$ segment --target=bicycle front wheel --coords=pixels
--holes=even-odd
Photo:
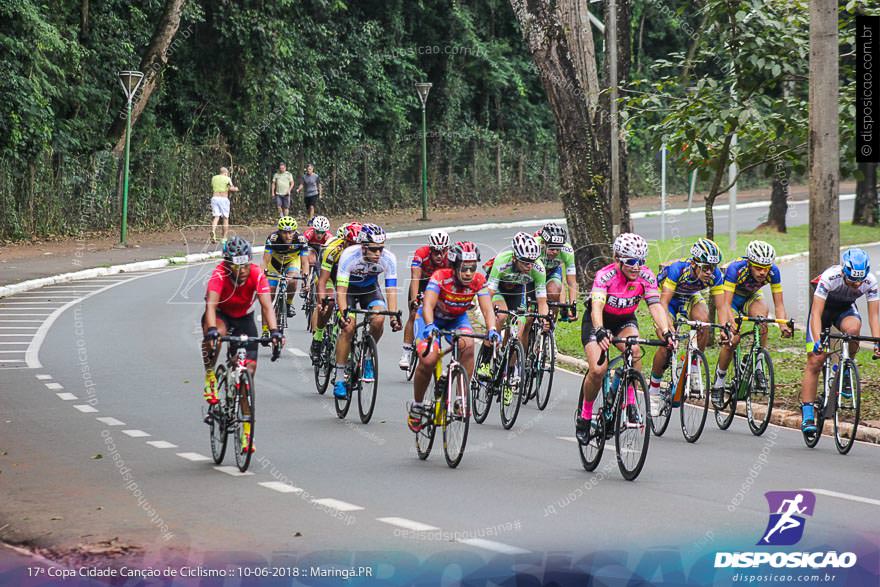
[[[860,413],[860,380],[857,367],[853,359],[846,359],[842,364],[840,372],[840,385],[832,392],[837,393],[837,406],[834,412],[834,429],[835,443],[840,454],[845,455],[850,451],[855,441],[859,423]]]
[[[756,358],[752,379],[752,385],[746,398],[747,406],[747,418],[750,429],[754,435],[759,436],[763,434],[769,424],[772,413],[775,394],[775,378],[773,365],[769,352],[765,349],[760,349]]]
[[[666,394],[661,394],[656,398],[651,397],[650,400],[657,405],[656,416],[652,413],[651,424],[652,431],[655,436],[660,437],[665,433],[671,420],[672,408],[671,399],[675,391],[678,379],[681,373],[684,361],[679,361],[674,368],[671,363],[666,370],[663,382],[660,384],[665,386]]]
[[[728,377],[721,395],[722,395],[721,407],[713,407],[716,423],[721,431],[729,428],[736,414],[736,407],[739,382],[741,377],[739,350],[735,350],[728,368]]]
[[[468,394],[468,377],[462,366],[456,364],[448,378],[447,400],[444,409],[446,413],[443,429],[444,443],[444,453],[447,464],[451,469],[457,467],[463,457],[468,435],[470,416],[470,410]]]
[[[379,369],[376,343],[371,334],[367,334],[364,339],[364,343],[361,359],[361,367],[360,372],[364,373],[363,365],[370,361],[372,362],[373,372],[373,380],[369,382],[362,381],[358,390],[358,406],[361,423],[367,424],[371,420],[376,402],[378,386],[378,373]]]
[[[525,364],[523,348],[519,340],[512,340],[508,349],[505,368],[501,383],[501,419],[503,428],[508,430],[512,428],[519,413],[523,397],[525,382],[524,366]]]
[[[217,394],[219,399],[219,403],[209,406],[208,410],[210,417],[210,440],[213,460],[217,465],[221,464],[224,458],[227,446],[228,434],[228,425],[226,417],[227,379],[227,371],[224,365],[216,366],[215,373],[217,381]]]
[[[709,394],[709,376],[708,365],[704,354],[695,348],[692,352],[692,359],[688,375],[690,379],[686,398],[682,398],[680,409],[681,430],[685,439],[690,443],[697,442],[703,430],[707,416],[710,399]],[[694,373],[699,373],[698,377],[690,377]]]
[[[625,382],[625,387],[618,393],[621,400],[616,407],[617,413],[615,424],[615,440],[618,465],[622,475],[627,480],[631,481],[636,479],[644,466],[648,450],[650,434],[650,421],[649,402],[645,380],[640,372],[633,370],[628,373]],[[628,405],[635,405],[637,414],[636,421],[630,423],[627,414]],[[631,386],[635,402],[634,404],[628,399]]]
[[[244,371],[241,375],[236,396],[236,440],[235,445],[237,449],[235,453],[237,466],[242,473],[248,470],[253,450],[254,438],[255,411],[253,378],[248,371]],[[244,422],[250,423],[250,433],[245,442],[241,441]],[[249,414],[244,414],[242,407],[242,400],[246,401],[249,407]]]
[[[553,333],[545,333],[540,336],[541,341],[538,350],[538,354],[536,362],[537,368],[533,378],[533,383],[536,395],[536,403],[539,410],[543,411],[548,405],[555,370],[556,342]]]

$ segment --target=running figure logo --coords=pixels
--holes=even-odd
[[[770,509],[770,515],[767,527],[758,545],[768,545],[781,546],[794,545],[802,538],[805,522],[805,515],[812,517],[816,499],[813,493],[806,491],[773,491],[764,493]]]

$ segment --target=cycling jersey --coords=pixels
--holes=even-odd
[[[382,252],[377,263],[369,262],[364,259],[362,246],[353,246],[345,249],[339,259],[336,283],[341,286],[363,288],[376,285],[380,274],[385,273],[385,287],[397,287],[397,263],[395,255],[385,247]]]
[[[521,273],[515,269],[515,261],[512,249],[501,253],[495,258],[486,263],[492,265],[487,285],[490,290],[497,291],[520,289],[529,284],[533,284],[536,298],[546,298],[546,274],[543,264],[539,261],[534,263],[528,273]]]
[[[335,237],[328,231],[319,234],[313,227],[308,227],[303,233],[303,237],[310,246],[317,247],[322,247],[326,245]]]
[[[297,267],[299,266],[299,258],[308,254],[308,249],[306,240],[298,233],[294,232],[292,241],[288,243],[282,241],[281,231],[275,231],[269,235],[266,241],[264,254],[271,254],[271,265],[277,269],[280,269],[292,264]]]
[[[235,318],[241,318],[248,314],[251,307],[259,294],[270,293],[269,284],[261,268],[256,264],[251,263],[249,275],[243,284],[237,285],[229,273],[225,262],[221,262],[214,269],[207,285],[207,292],[215,291],[220,294],[217,309],[228,316]]]
[[[331,281],[335,283],[339,259],[346,247],[346,241],[342,238],[336,237],[329,241],[322,254],[321,263],[321,269],[329,272]]]
[[[817,285],[813,296],[826,300],[826,305],[845,307],[852,305],[860,297],[865,296],[868,302],[880,300],[880,287],[874,274],[869,273],[864,281],[857,287],[853,288],[845,283],[841,265],[834,265],[825,270],[820,276],[811,282]]]
[[[544,266],[548,282],[551,279],[557,279],[561,280],[562,274],[576,276],[576,268],[573,247],[567,242],[561,247],[560,251],[556,257],[551,259],[547,256],[546,251],[543,247],[544,243],[543,239],[539,236],[540,232],[535,233],[534,238],[542,249],[542,253],[539,259]]]
[[[769,283],[773,294],[782,292],[781,275],[777,264],[772,264],[771,268],[763,282],[758,282],[752,275],[747,258],[740,258],[731,262],[726,268],[724,275],[723,291],[734,292],[736,297],[748,298]]]
[[[635,280],[629,281],[615,262],[599,270],[596,274],[591,292],[591,300],[604,302],[603,313],[610,315],[621,315],[634,313],[639,302],[643,297],[649,306],[659,302],[659,294],[655,276],[648,267],[644,266],[640,268],[639,274]]]
[[[445,268],[437,271],[432,274],[426,290],[436,292],[438,297],[434,310],[435,317],[450,319],[465,314],[470,307],[475,296],[481,297],[489,295],[486,286],[486,277],[480,273],[476,273],[469,285],[462,284],[456,279],[453,268]]]
[[[723,284],[723,277],[720,269],[716,267],[711,275],[701,279],[697,275],[689,259],[681,259],[661,266],[657,278],[657,282],[663,290],[673,290],[673,298],[689,298],[698,294],[708,288],[710,295],[717,295],[722,292]]]
[[[413,256],[411,267],[420,267],[422,271],[421,279],[425,280],[430,278],[435,271],[449,267],[449,263],[446,254],[443,254],[440,264],[435,263],[431,256],[431,246],[422,246],[416,250]]]

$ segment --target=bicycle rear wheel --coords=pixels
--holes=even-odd
[[[276,291],[275,309],[276,321],[279,331],[283,334],[287,325],[287,306],[286,291],[282,291],[282,288],[279,286]]]
[[[470,408],[468,395],[468,377],[462,366],[456,365],[449,376],[448,380],[447,401],[444,407],[446,414],[443,430],[444,444],[444,453],[447,464],[451,469],[457,467],[463,456],[468,436],[470,416]]]
[[[704,354],[695,348],[692,352],[692,362],[688,370],[696,369],[699,374],[698,386],[694,387],[694,379],[690,380],[690,388],[686,397],[682,399],[680,410],[681,429],[684,437],[691,444],[698,440],[703,430],[707,416],[710,399],[709,394],[709,376],[708,365]]]
[[[333,327],[329,325],[325,331],[324,338],[321,344],[318,360],[313,367],[317,392],[322,395],[326,392],[334,366],[335,360],[334,354],[335,346],[331,332]]]
[[[752,385],[746,398],[747,418],[750,429],[754,435],[759,436],[763,434],[769,424],[772,413],[775,394],[775,376],[772,362],[769,352],[765,349],[760,349],[757,355],[751,381]]]
[[[310,279],[310,284],[307,296],[303,308],[306,320],[306,331],[313,334],[312,319],[316,306],[316,280],[314,276],[314,272],[312,272],[312,279]]]
[[[547,407],[552,387],[555,369],[556,343],[553,333],[542,333],[540,346],[538,347],[537,368],[532,381],[536,391],[536,402],[538,409],[542,411]]]
[[[493,381],[480,381],[475,371],[472,376],[470,384],[472,413],[473,413],[474,421],[481,424],[486,420],[491,407],[493,396],[492,389]]]
[[[406,372],[406,377],[407,381],[411,381],[413,377],[417,367],[419,359],[419,355],[416,346],[415,342],[413,342],[412,347],[410,354],[410,358],[409,367]]]
[[[525,360],[522,344],[517,340],[512,340],[508,349],[508,354],[501,384],[501,419],[503,428],[509,430],[514,425],[521,406],[525,384],[525,377],[524,370]]]
[[[661,383],[666,389],[667,393],[664,397],[663,393],[656,399],[659,403],[659,410],[656,417],[652,416],[651,421],[651,425],[652,431],[655,436],[660,437],[665,433],[671,420],[672,408],[671,399],[675,391],[678,379],[682,370],[684,362],[680,360],[674,369],[670,364],[665,371],[664,379]]]
[[[236,463],[240,471],[244,472],[248,469],[251,459],[254,440],[255,409],[254,398],[255,397],[254,390],[253,379],[249,372],[244,371],[241,375],[235,399],[236,403],[236,440],[234,445],[236,448],[235,453]],[[243,445],[241,441],[242,424],[245,422],[250,422],[250,433],[247,444]],[[250,409],[248,415],[244,414],[241,407],[241,399],[245,397]]]
[[[725,430],[729,428],[736,414],[737,397],[739,381],[741,376],[739,351],[735,350],[731,358],[731,362],[728,368],[728,378],[722,393],[722,403],[720,408],[713,406],[716,423],[721,430]]]
[[[606,439],[605,428],[605,419],[602,413],[603,399],[600,395],[594,404],[591,422],[595,423],[595,427],[588,432],[588,444],[582,444],[578,441],[579,454],[583,468],[587,471],[594,471],[597,467],[602,458]],[[576,425],[577,419],[581,413],[584,398],[582,381],[578,404],[576,408],[574,416]],[[607,381],[608,375],[605,376]]]
[[[650,421],[649,402],[645,380],[640,372],[633,370],[628,373],[625,381],[621,381],[622,388],[619,393],[621,400],[616,406],[617,416],[615,423],[615,441],[618,465],[622,475],[627,480],[631,481],[637,478],[643,468],[648,450],[650,434]],[[634,387],[635,397],[639,420],[638,425],[633,427],[627,426],[626,404],[627,391],[629,386]]]
[[[360,380],[361,373],[358,367],[360,363],[352,358],[352,354],[356,353],[356,347],[353,346],[352,350],[349,356],[346,372],[348,375],[347,395],[344,399],[334,398],[337,417],[341,419],[345,418],[351,406],[352,398],[355,394],[359,393],[359,386],[362,384]]]
[[[428,410],[425,424],[416,435],[416,448],[418,456],[420,460],[426,460],[430,454],[436,433],[436,417],[437,403],[443,401],[437,397],[437,393],[433,393],[434,400],[424,405],[427,411]],[[435,380],[434,384],[435,388],[437,384]]]
[[[365,382],[361,381],[358,391],[358,407],[360,419],[362,423],[367,424],[372,417],[377,397],[378,383],[378,374],[379,368],[376,342],[370,334],[366,334],[364,340],[364,345],[361,357],[361,366],[360,373],[364,372],[363,367],[367,360],[371,360],[373,365],[373,382]]]
[[[227,377],[226,366],[220,365],[215,368],[215,374],[217,381],[217,392],[219,403],[209,406],[208,410],[210,415],[210,440],[213,460],[217,465],[221,464],[224,458],[228,439],[228,433],[226,417]]]
[[[832,392],[837,394],[837,406],[834,412],[834,431],[835,443],[840,454],[845,455],[851,450],[857,433],[860,415],[860,379],[856,363],[851,359],[846,359],[843,363],[840,370],[840,385]]]

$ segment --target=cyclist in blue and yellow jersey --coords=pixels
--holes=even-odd
[[[287,281],[287,313],[288,319],[294,315],[293,298],[297,288],[297,278],[300,274],[302,258],[308,255],[309,249],[306,241],[297,231],[297,222],[293,217],[285,216],[278,219],[277,230],[268,236],[265,244],[262,264],[262,268],[269,278],[269,283],[273,299],[279,280],[283,276]],[[264,324],[263,332],[267,331]]]
[[[723,288],[724,292],[722,304],[719,308],[719,313],[733,318],[734,313],[751,317],[768,316],[769,309],[760,290],[766,285],[770,285],[776,318],[783,320],[788,318],[784,304],[780,270],[774,262],[776,257],[774,248],[770,244],[763,241],[752,241],[747,246],[746,255],[730,263],[725,272]],[[716,407],[720,407],[728,367],[730,363],[733,351],[739,343],[739,335],[732,335],[728,345],[721,346],[715,380],[712,387],[712,400]],[[782,337],[790,337],[793,332],[790,326],[784,324],[780,326]],[[767,333],[767,325],[761,325],[760,334],[762,347],[766,345]]]
[[[709,309],[704,296],[706,290],[713,298],[718,311],[720,324],[726,323],[731,319],[723,302],[723,277],[718,265],[722,259],[721,251],[715,242],[706,238],[700,238],[691,246],[689,258],[685,258],[662,265],[658,274],[658,282],[661,288],[660,303],[671,315],[673,326],[675,319],[679,316],[703,322],[709,322]],[[668,350],[664,347],[659,347],[654,357],[651,373],[650,394],[654,415],[665,400],[659,396],[661,383],[668,356]],[[704,351],[709,339],[709,330],[704,328],[698,332],[697,343],[700,349]],[[691,370],[691,377],[699,377],[699,372],[696,368]],[[691,385],[698,386],[698,382]]]
[[[803,418],[802,431],[806,433],[815,433],[817,428],[813,403],[816,399],[818,377],[826,357],[821,345],[821,332],[832,325],[843,333],[857,335],[861,332],[862,318],[854,302],[863,296],[867,299],[868,319],[872,337],[880,337],[880,289],[877,278],[871,273],[869,256],[865,250],[855,248],[844,252],[841,265],[833,265],[811,282],[817,285],[811,301],[806,338],[808,356],[802,383],[801,397]],[[858,350],[859,342],[850,342],[850,353],[853,357]],[[875,344],[874,356],[880,358],[880,344]]]

